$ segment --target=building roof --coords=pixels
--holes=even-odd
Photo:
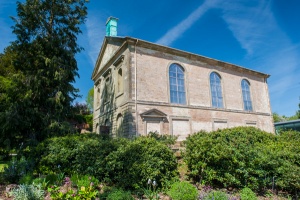
[[[243,71],[252,73],[265,78],[269,78],[270,76],[271,75],[267,74],[257,71],[243,67],[230,63],[211,58],[200,55],[185,51],[158,44],[143,40],[131,37],[125,36],[126,37],[114,36],[106,36],[104,39],[103,43],[96,62],[92,77],[92,78],[97,74],[95,74],[98,70],[100,60],[101,56],[103,53],[108,41],[107,42],[108,39],[113,40],[123,41],[123,43],[120,47],[124,46],[125,43],[130,44],[136,45],[140,47],[148,48],[154,50],[156,50],[175,55],[186,57],[192,60],[202,61],[211,65],[215,65],[234,69],[238,71]]]
[[[292,120],[290,121],[278,122],[274,123],[275,127],[277,125],[281,125],[294,124],[295,123],[300,124],[300,119],[296,120]]]

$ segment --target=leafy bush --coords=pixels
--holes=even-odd
[[[92,131],[93,123],[93,114],[89,114],[91,115],[84,115],[85,120],[88,125],[89,125],[89,131]]]
[[[185,143],[186,147],[186,151],[184,154],[184,159],[186,162],[191,173],[190,174],[195,180],[199,181],[203,184],[209,183],[207,184],[224,187],[231,186],[241,188],[247,186],[256,190],[266,185],[265,177],[271,176],[269,169],[263,161],[267,159],[267,155],[263,153],[266,144],[275,140],[275,136],[252,127],[235,127],[237,128],[225,129],[216,131],[209,133],[202,131],[188,137]]]
[[[243,188],[240,192],[240,194],[241,200],[257,200],[256,194],[249,188]]]
[[[32,184],[32,183],[34,179],[34,177],[32,173],[28,173],[24,175],[23,175],[18,182],[20,184],[25,184],[29,185]]]
[[[165,145],[159,142],[152,138],[143,137],[139,137],[133,141],[113,152],[107,157],[107,166],[108,178],[119,186],[125,188],[135,189],[139,189],[146,188],[148,179],[156,180],[158,187],[160,187],[177,175],[177,163],[172,151]]]
[[[134,199],[130,193],[130,192],[122,190],[123,189],[113,189],[108,195],[106,199],[109,200],[134,200]]]
[[[9,158],[9,151],[5,149],[1,148],[0,149],[0,161],[7,161]]]
[[[216,200],[227,200],[229,199],[226,194],[227,193],[225,193],[221,191],[211,191],[211,193],[210,191],[206,197],[204,197],[204,200],[213,200],[211,199]]]
[[[185,182],[176,182],[173,184],[172,185],[168,193],[169,196],[174,200],[193,200],[197,199],[198,193],[198,191],[191,183],[187,182],[183,181]]]
[[[71,176],[71,180],[73,185],[78,186],[79,188],[83,186],[87,188],[88,187],[92,184],[92,185],[97,186],[99,184],[99,180],[92,176],[85,175],[81,175],[75,174]]]
[[[47,180],[44,176],[43,178],[41,177],[37,178],[36,178],[31,182],[34,184],[38,184],[42,186],[40,187],[44,190],[46,190],[47,189],[49,185],[49,181],[47,181]]]
[[[37,171],[45,174],[58,173],[62,171],[69,175],[74,173],[83,174],[88,174],[96,177],[100,179],[100,180],[104,178],[106,174],[106,162],[105,158],[109,153],[114,151],[123,144],[127,143],[127,140],[123,139],[110,139],[104,140],[101,136],[94,134],[82,134],[80,135],[71,135],[63,137],[56,137],[48,139],[43,142],[39,144],[31,156],[36,159],[37,167]]]
[[[216,186],[228,187],[229,186],[240,188],[248,187],[255,191],[260,191],[274,186],[278,189],[287,191],[295,195],[300,189],[300,133],[296,131],[283,131],[277,136],[264,132],[252,127],[238,127],[236,128],[219,130],[209,133],[203,131],[188,137],[185,143],[186,147],[186,151],[184,154],[184,158],[189,168],[191,177],[203,184],[207,183]]]
[[[4,168],[4,172],[3,175],[4,179],[10,183],[18,183],[19,179],[23,176],[28,173],[32,173],[33,169],[33,164],[32,162],[25,159],[25,157],[21,157],[20,160],[16,159],[14,159],[10,162],[9,162],[8,166]]]
[[[265,148],[265,154],[269,155],[264,161],[265,163],[273,173],[270,179],[274,177],[274,181],[275,186],[279,189],[285,190],[290,192],[294,194],[300,190],[300,132],[294,131],[282,131],[279,136],[276,137],[276,141],[268,144]],[[270,180],[271,183],[273,180]]]
[[[41,189],[41,185],[19,185],[19,187],[12,190],[9,194],[14,197],[14,200],[43,200],[44,198],[45,192]]]
[[[147,137],[152,138],[153,138],[158,141],[164,143],[162,144],[171,145],[175,144],[176,141],[178,137],[170,135],[162,135],[155,131],[156,132],[149,132],[147,136]]]

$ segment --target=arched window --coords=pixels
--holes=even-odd
[[[212,103],[212,107],[219,108],[223,108],[223,102],[222,91],[221,82],[221,78],[218,73],[212,72],[210,75],[210,81],[211,93]]]
[[[171,103],[180,104],[186,104],[185,84],[184,75],[184,70],[180,65],[173,63],[169,68],[169,74],[170,92],[170,101]]]
[[[118,71],[118,93],[120,93],[118,94],[123,93],[123,79],[122,74],[122,70],[121,67]]]
[[[253,110],[252,107],[252,103],[250,93],[250,84],[247,80],[243,79],[241,83],[242,90],[243,100],[244,106],[244,110],[248,111],[252,111]]]

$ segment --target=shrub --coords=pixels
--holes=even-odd
[[[41,189],[41,185],[19,185],[19,187],[12,190],[9,194],[14,197],[14,200],[43,200],[44,198],[45,192]]]
[[[20,184],[28,184],[26,185],[32,184],[32,183],[34,179],[33,174],[29,173],[28,173],[24,175],[23,175],[18,182]]]
[[[168,193],[169,196],[174,200],[193,200],[197,199],[198,194],[198,190],[191,184],[187,182],[183,181],[185,182],[176,182],[173,184],[172,185]]]
[[[177,175],[177,163],[172,151],[165,145],[159,142],[152,138],[143,137],[139,137],[133,141],[113,152],[107,157],[107,166],[108,178],[119,186],[125,188],[135,189],[139,189],[146,188],[148,179],[156,180],[158,187],[160,187]]]
[[[256,194],[249,188],[243,188],[240,192],[240,194],[241,200],[257,200]]]
[[[187,164],[193,178],[201,183],[224,187],[233,186],[233,187],[242,188],[246,186],[257,190],[266,186],[265,177],[271,176],[272,171],[269,171],[268,165],[265,165],[264,160],[268,160],[268,155],[263,152],[266,144],[275,140],[275,136],[252,127],[235,127],[237,128],[223,129],[209,133],[202,131],[188,137],[185,143],[186,147],[186,151],[184,154],[184,159]]]
[[[31,182],[34,184],[38,184],[42,186],[40,187],[44,190],[46,190],[47,189],[49,185],[49,181],[47,181],[47,180],[44,176],[43,178],[41,177],[37,178],[36,178]],[[52,184],[53,186],[53,183]]]
[[[91,186],[91,184],[95,186],[97,186],[99,184],[99,180],[92,176],[85,175],[81,175],[75,174],[71,176],[71,178],[72,184],[80,188],[81,187],[83,186],[87,188],[87,187]]]
[[[170,135],[162,135],[155,131],[156,132],[149,132],[147,136],[147,137],[152,138],[153,138],[158,141],[166,145],[171,145],[175,144],[176,141],[178,137]]]
[[[0,161],[7,161],[9,158],[9,151],[5,149],[1,148],[0,149]]]
[[[268,160],[265,160],[265,162],[269,167],[273,171],[271,179],[274,177],[275,183],[275,187],[279,189],[288,191],[294,194],[296,194],[300,189],[300,132],[294,131],[282,131],[279,136],[276,137],[277,140],[275,142],[271,143],[265,148],[265,152],[268,156]],[[272,179],[268,182],[272,183]]]
[[[61,137],[57,137],[51,138],[39,144],[31,156],[36,158],[37,166],[37,171],[45,174],[58,173],[62,171],[69,175],[76,173],[81,174],[89,174],[93,176],[98,177],[100,180],[104,178],[106,174],[106,162],[105,158],[110,152],[115,151],[118,147],[127,142],[127,140],[123,139],[110,139],[104,140],[101,136],[94,134],[83,134],[79,135],[72,135]]]
[[[19,179],[23,176],[28,173],[32,173],[33,169],[33,164],[32,162],[25,159],[25,157],[21,157],[20,160],[14,158],[13,160],[9,162],[8,166],[4,168],[3,176],[5,180],[9,182],[10,183],[18,183]]]
[[[211,199],[216,200],[228,200],[228,198],[226,194],[227,193],[225,193],[221,191],[211,191],[211,193],[210,191],[206,197],[204,197],[204,200],[213,200]]]
[[[123,189],[113,189],[108,195],[106,199],[109,200],[134,200],[134,199],[130,193],[130,192],[122,190]]]

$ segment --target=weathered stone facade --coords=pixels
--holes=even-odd
[[[144,135],[151,131],[157,131],[162,134],[168,134],[179,135],[179,140],[183,140],[189,134],[203,130],[211,131],[220,128],[240,126],[255,126],[270,133],[274,131],[268,92],[267,79],[269,75],[220,61],[194,54],[129,37],[111,37],[107,36],[104,40],[92,77],[94,84],[94,131],[100,133],[100,126],[103,130],[108,127],[110,134],[130,137],[138,135]],[[186,103],[182,104],[171,104],[169,70],[173,62],[182,68],[184,75],[184,85]],[[215,108],[212,103],[210,76],[214,72],[220,76],[223,102],[222,108]],[[249,84],[252,109],[248,111],[244,109],[243,93],[241,85],[242,80],[246,80]]]

